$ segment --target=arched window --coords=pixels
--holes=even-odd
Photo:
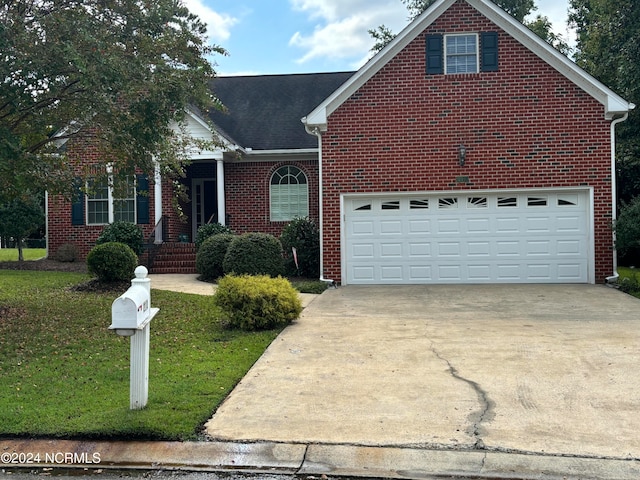
[[[271,221],[289,221],[296,217],[303,217],[309,215],[308,186],[307,177],[301,169],[295,166],[287,165],[279,168],[273,173],[270,183],[270,213]]]

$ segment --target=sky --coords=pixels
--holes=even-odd
[[[227,56],[215,55],[212,60],[218,76],[254,75],[350,71],[359,69],[371,55],[370,50],[374,42],[367,31],[383,24],[398,34],[408,23],[408,12],[401,0],[183,0],[187,7],[207,24],[210,43],[222,47],[228,52]],[[573,38],[566,25],[568,0],[536,0],[537,9],[534,13],[549,17],[555,31],[571,42]]]

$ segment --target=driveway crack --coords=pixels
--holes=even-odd
[[[453,378],[467,384],[473,389],[477,396],[480,407],[477,411],[471,414],[469,418],[472,424],[470,431],[475,440],[473,447],[480,450],[485,450],[485,445],[482,436],[482,423],[489,420],[493,417],[494,402],[489,397],[486,391],[476,382],[470,379],[463,377],[447,358],[444,358],[436,349],[432,342],[430,349],[436,357],[447,365],[449,372]]]

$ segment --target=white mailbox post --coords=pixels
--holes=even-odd
[[[141,409],[146,406],[148,398],[148,381],[150,330],[150,322],[158,312],[159,308],[151,308],[150,299],[150,280],[147,276],[149,271],[143,266],[138,266],[135,270],[135,277],[131,282],[131,287],[122,295],[114,300],[112,307],[112,323],[109,329],[114,330],[118,335],[131,337],[130,344],[130,409]]]

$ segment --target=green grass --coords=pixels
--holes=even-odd
[[[198,439],[202,425],[278,334],[279,330],[252,333],[222,330],[218,325],[219,312],[212,304],[212,297],[152,290],[152,306],[161,308],[151,324],[149,387],[149,400],[145,410],[129,411],[129,339],[117,336],[106,328],[111,324],[111,304],[117,294],[74,292],[67,287],[88,280],[86,275],[72,273],[9,271],[0,270],[0,435],[75,438],[130,438],[176,440]]]
[[[5,261],[18,261],[18,249],[12,248],[0,248],[0,262]],[[36,260],[45,257],[46,253],[46,249],[30,249],[24,248],[23,253],[24,260]]]
[[[618,283],[623,291],[640,299],[640,270],[634,268],[626,267],[618,267],[618,272],[620,276]]]

